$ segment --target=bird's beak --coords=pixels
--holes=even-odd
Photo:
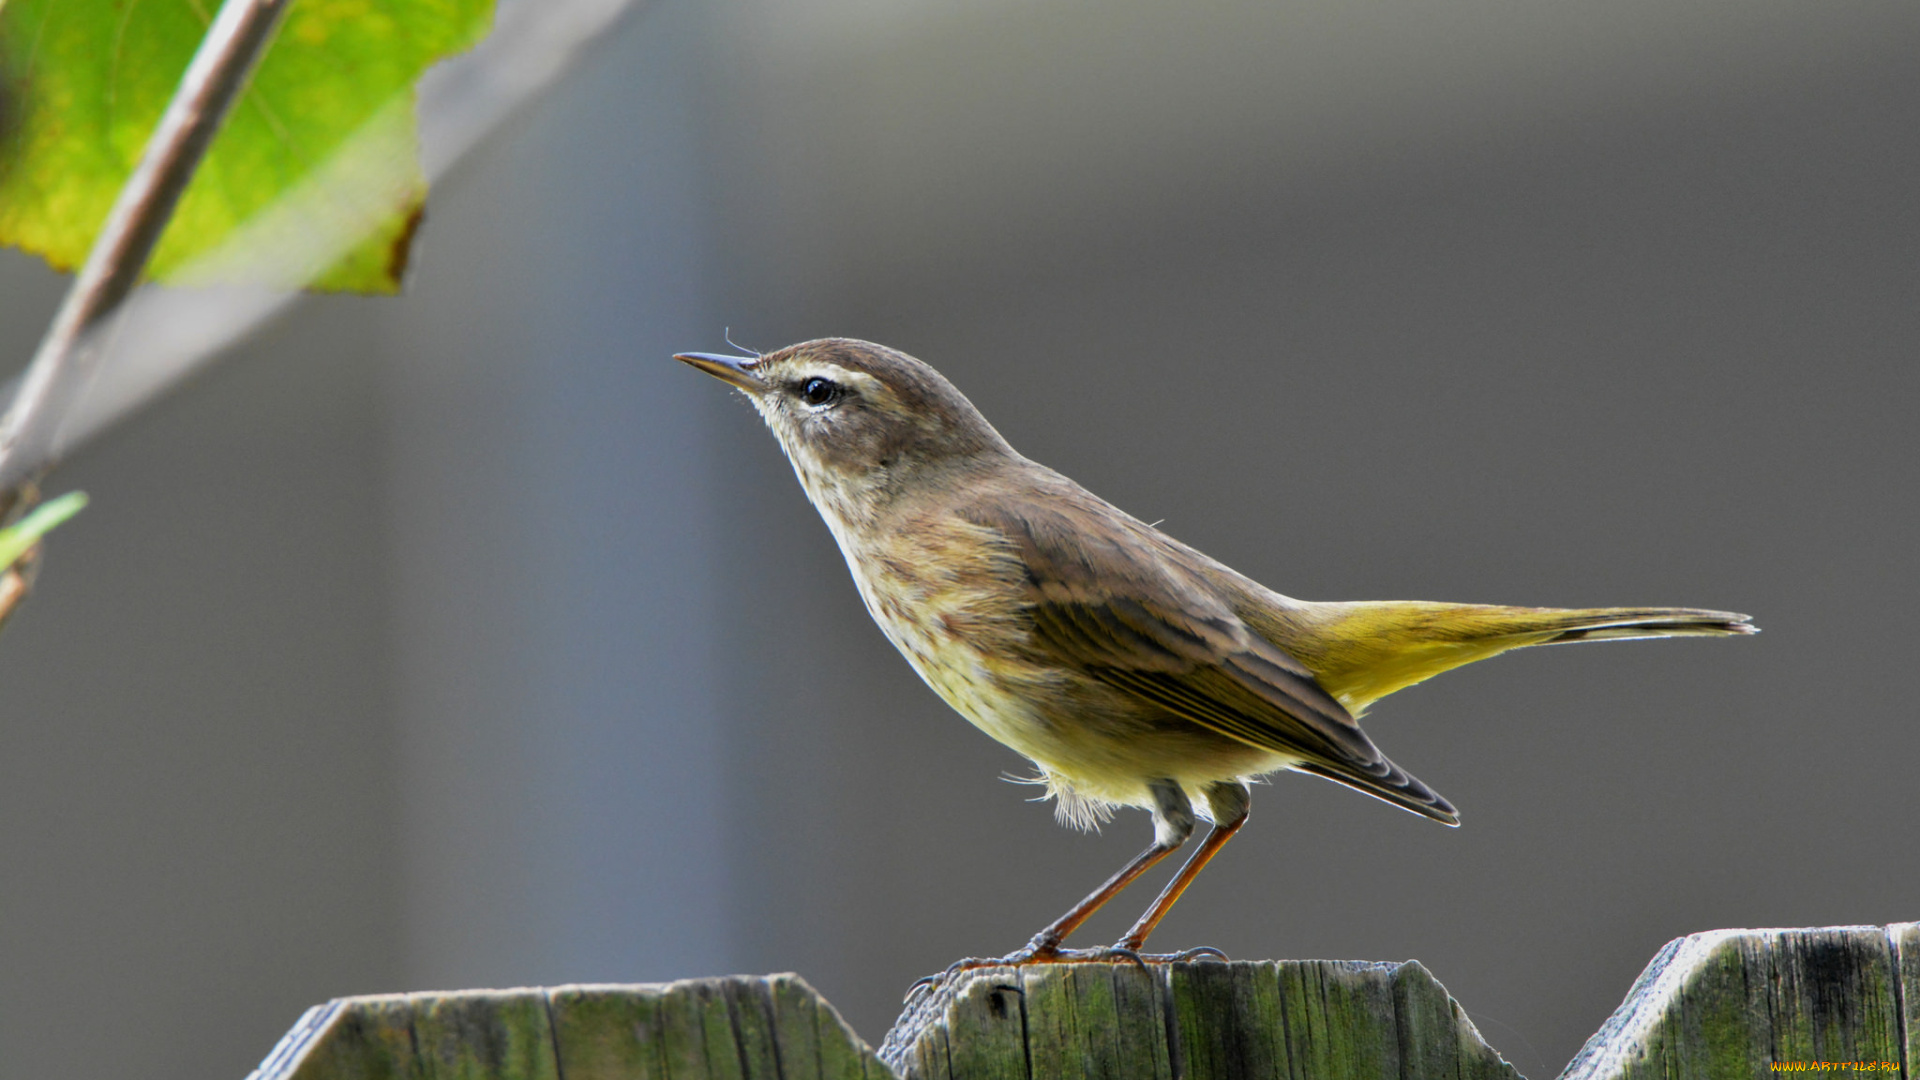
[[[758,394],[767,386],[754,369],[759,362],[758,357],[740,357],[701,353],[676,354],[674,358],[735,386],[751,394]]]

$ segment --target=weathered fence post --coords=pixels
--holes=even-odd
[[[697,979],[666,984],[565,986],[511,990],[385,995],[339,999],[309,1010],[249,1080],[591,1080],[596,1078],[780,1080],[890,1080],[891,1074],[822,997],[796,975]]]
[[[1780,930],[1723,930],[1697,934],[1671,942],[1649,964],[1620,1007],[1566,1068],[1561,1080],[1636,1080],[1659,1077],[1747,1077],[1799,1071],[1863,1073],[1913,1080],[1920,1043],[1920,922],[1893,925]]]
[[[1245,1078],[1518,1080],[1519,1074],[1484,1042],[1458,1005],[1421,965],[1330,961],[1198,962],[1145,967],[1124,962],[977,970],[919,1003],[889,1034],[879,1056],[906,1080],[958,1080],[962,1078],[1114,1078],[1224,1080]]]

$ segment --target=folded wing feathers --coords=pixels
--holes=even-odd
[[[1451,826],[1459,825],[1458,813],[1450,803],[1413,776],[1388,763],[1391,773],[1378,780],[1364,783],[1318,764],[1309,762],[1294,766],[1295,771],[1321,776],[1410,811]]]
[[[1345,709],[1294,656],[1245,625],[1226,599],[1184,567],[1166,566],[1111,538],[1064,527],[1050,507],[1026,506],[1017,514],[1002,506],[977,508],[975,520],[999,528],[1023,564],[1034,589],[1032,644],[1074,663],[1107,684],[1228,737],[1296,759],[1295,769],[1330,779],[1446,824],[1459,823],[1452,805],[1384,757]]]

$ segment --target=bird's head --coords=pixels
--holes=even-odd
[[[967,462],[983,455],[1011,454],[1010,447],[965,397],[930,366],[906,354],[858,339],[820,338],[757,357],[732,357],[705,353],[678,354],[677,358],[744,391],[781,444],[809,494],[824,512],[830,504],[852,500],[860,504],[831,507],[852,516],[910,486],[912,478],[929,470]]]

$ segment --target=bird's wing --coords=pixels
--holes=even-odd
[[[1298,758],[1297,769],[1330,778],[1445,823],[1457,822],[1451,805],[1384,757],[1345,709],[1299,661],[1246,626],[1207,577],[1204,558],[1079,491],[1028,499],[998,498],[966,508],[962,516],[999,532],[1027,575],[1030,624],[1029,646],[1042,663],[1074,667],[1183,719],[1252,746]]]

